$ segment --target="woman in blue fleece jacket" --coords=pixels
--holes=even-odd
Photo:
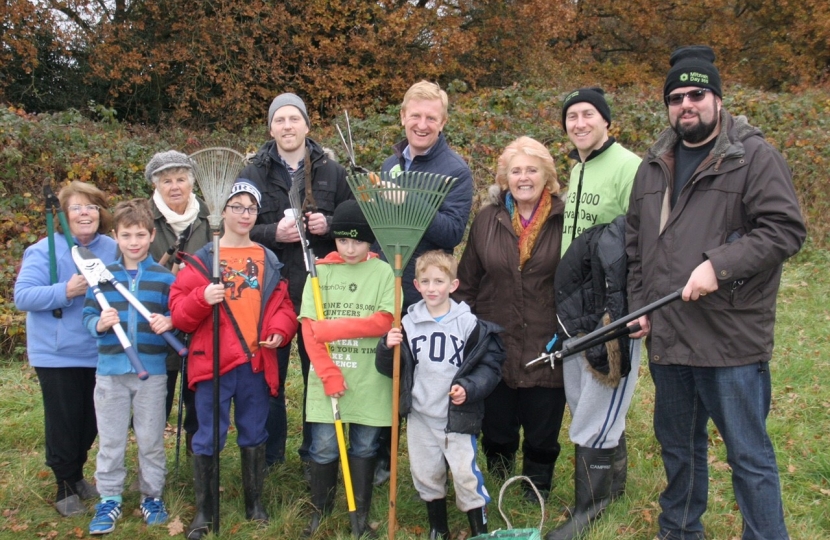
[[[55,239],[57,272],[57,283],[51,284],[48,243],[45,238],[26,249],[14,291],[15,306],[26,313],[27,351],[30,364],[35,368],[42,391],[45,424],[46,464],[52,469],[57,483],[56,508],[64,517],[86,513],[86,508],[81,501],[98,497],[97,490],[83,478],[83,469],[90,448],[97,434],[93,395],[98,354],[95,340],[82,325],[82,312],[87,284],[74,265],[69,247],[62,235],[57,234]],[[107,264],[116,259],[116,242],[103,234],[110,230],[111,218],[106,208],[106,195],[94,186],[74,181],[58,193],[61,207],[66,213],[70,231],[75,243],[86,247]],[[53,309],[62,309],[61,318],[54,317]]]

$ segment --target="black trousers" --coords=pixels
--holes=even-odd
[[[97,435],[97,425],[94,404],[95,368],[51,368],[35,367],[42,392],[45,424],[46,463],[52,470],[59,485],[66,483],[72,487],[83,478],[83,468],[87,460],[88,452]]]
[[[183,421],[183,430],[189,434],[194,434],[198,428],[198,422],[195,404],[195,393],[188,388],[186,369],[181,375],[184,379],[183,398],[182,396],[185,414]],[[176,389],[180,370],[167,370],[166,417],[168,421],[173,408]]]
[[[544,388],[540,387],[511,389],[502,380],[496,388],[485,400],[485,413],[482,428],[482,445],[485,455],[514,455],[519,447],[521,428],[524,432],[524,440],[522,446],[524,456],[537,463],[544,464],[555,463],[561,449],[558,439],[566,403],[564,388]]]
[[[280,373],[280,383],[278,397],[270,397],[268,418],[266,424],[266,429],[268,436],[266,443],[266,461],[268,465],[284,462],[288,429],[287,424],[287,414],[285,396],[285,383],[288,373],[291,344],[277,349],[278,362]],[[311,444],[311,427],[306,421],[305,407],[309,372],[310,372],[310,359],[305,349],[302,333],[302,324],[298,328],[296,344],[300,361],[303,380],[302,419],[302,440],[298,451],[301,461],[306,462],[310,460],[309,451]]]

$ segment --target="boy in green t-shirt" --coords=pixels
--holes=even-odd
[[[338,447],[330,398],[338,398],[342,420],[349,424],[349,449],[348,454],[359,524],[359,534],[369,533],[368,518],[380,428],[391,425],[391,381],[374,368],[376,341],[392,327],[394,303],[394,277],[391,267],[369,249],[376,238],[355,200],[341,203],[334,212],[331,228],[338,249],[316,262],[325,320],[317,320],[311,279],[306,282],[299,316],[305,343],[315,376],[309,376],[306,400],[306,416],[311,427],[312,441],[310,450],[311,496],[314,512],[305,533],[311,535],[316,531],[323,516],[329,513],[333,506],[338,473]]]

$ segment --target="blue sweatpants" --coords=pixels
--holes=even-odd
[[[268,414],[270,392],[263,373],[253,373],[250,363],[245,363],[224,374],[220,378],[219,425],[220,431],[220,451],[224,447],[230,422],[230,408],[232,398],[235,406],[234,420],[238,435],[237,444],[241,447],[255,447],[265,442],[267,438],[265,426]],[[194,455],[213,455],[213,380],[198,382],[195,391],[195,401],[199,427],[192,440]]]

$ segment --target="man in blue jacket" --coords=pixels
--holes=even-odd
[[[411,256],[403,274],[403,313],[422,298],[414,286],[416,258],[427,251],[440,250],[450,254],[461,241],[467,224],[472,205],[473,187],[472,173],[463,158],[450,148],[443,134],[443,129],[448,121],[448,95],[438,84],[423,80],[411,86],[405,94],[401,107],[400,117],[406,138],[393,146],[393,154],[383,162],[382,171],[394,175],[404,171],[423,172],[444,175],[455,179],[450,190]],[[383,483],[389,476],[388,442],[385,431],[381,436],[381,444],[378,456],[378,468],[375,480],[376,485]]]

